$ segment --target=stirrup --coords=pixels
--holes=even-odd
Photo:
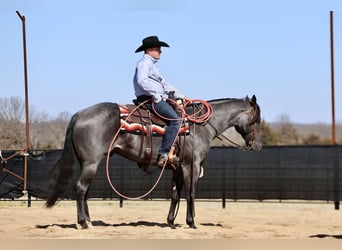
[[[175,155],[169,155],[168,160],[169,162],[178,164],[180,160],[179,157],[174,154]]]
[[[163,167],[165,163],[168,159],[168,154],[166,153],[162,153],[164,154],[159,154],[158,159],[158,166]]]
[[[168,154],[168,160],[172,163],[177,163],[178,165],[179,161],[179,157],[175,154],[175,148],[176,147],[172,146]]]

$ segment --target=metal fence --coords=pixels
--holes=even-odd
[[[338,208],[341,195],[341,178],[340,174],[342,153],[342,146],[270,146],[257,153],[226,147],[211,147],[204,169],[204,177],[199,181],[195,198],[202,199],[222,199],[224,203],[226,199],[239,200],[245,199],[252,200],[310,200],[331,201],[335,202],[335,207]],[[140,170],[136,164],[116,155],[110,159],[110,174],[112,182],[120,192],[130,196],[137,196],[142,194],[154,184],[160,172],[158,168],[151,168],[152,174],[148,175]],[[49,172],[61,154],[60,150],[46,151],[36,156],[30,155],[28,162],[28,171],[27,190],[30,195],[40,198],[44,198]],[[89,198],[120,198],[109,188],[105,170],[106,159],[103,159],[89,191]],[[0,174],[0,198],[16,198],[22,195],[22,181],[3,170]],[[166,199],[170,198],[171,188],[171,171],[166,170],[156,189],[146,198],[151,199],[159,198]],[[20,175],[23,170],[23,157],[17,156],[6,163],[2,163],[2,167]],[[65,198],[74,199],[73,186],[70,185]],[[9,154],[13,152],[3,152],[3,155]],[[72,178],[76,178],[77,172]]]

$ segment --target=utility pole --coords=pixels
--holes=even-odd
[[[332,144],[335,145],[336,145],[336,132],[335,113],[335,106],[334,83],[334,42],[333,23],[333,11],[330,11],[330,38],[331,58],[331,87],[332,113]]]
[[[26,145],[24,155],[24,185],[23,190],[24,196],[27,192],[27,165],[29,153],[30,144],[29,135],[29,115],[28,94],[28,81],[27,62],[26,41],[26,33],[25,20],[25,16],[23,16],[18,12],[20,11],[16,11],[16,12],[20,19],[22,23],[23,41],[23,47],[24,67],[24,71],[25,91],[25,103],[26,123]]]

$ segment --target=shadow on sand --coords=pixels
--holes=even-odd
[[[342,235],[336,235],[320,234],[316,234],[318,235],[313,235],[309,237],[312,238],[321,238],[319,239],[327,238],[342,239]]]
[[[136,227],[140,226],[151,227],[158,227],[162,228],[171,227],[166,223],[153,222],[145,221],[141,221],[126,223],[110,224],[105,222],[101,220],[96,220],[98,221],[92,221],[92,226],[95,227]],[[76,224],[50,224],[48,225],[36,225],[35,227],[39,229],[46,229],[50,227],[58,227],[66,229],[76,229],[78,228]],[[209,226],[214,227],[224,227],[220,224],[206,223],[202,223],[199,225],[207,227]],[[180,224],[175,224],[175,228],[183,226]]]

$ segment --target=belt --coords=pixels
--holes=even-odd
[[[143,102],[147,100],[152,100],[152,96],[145,95],[141,95],[137,97],[137,101],[139,102]]]

